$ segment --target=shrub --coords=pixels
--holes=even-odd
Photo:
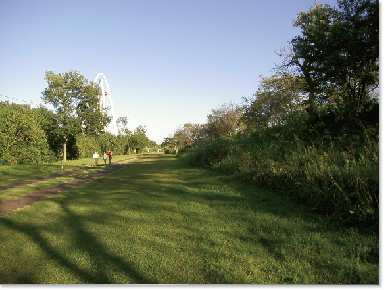
[[[169,148],[165,148],[164,151],[165,154],[176,154],[176,150],[174,149]]]
[[[307,204],[310,210],[324,213],[345,222],[361,222],[366,225],[378,225],[379,207],[379,151],[378,124],[362,123],[359,119],[353,120],[345,119],[334,112],[326,112],[327,108],[319,114],[318,124],[310,123],[306,114],[296,113],[290,117],[287,124],[272,127],[266,130],[258,131],[231,139],[218,139],[189,151],[185,157],[191,164],[208,167],[224,171],[254,183],[258,186],[267,186],[284,194],[290,194],[300,203]],[[337,126],[333,125],[332,120],[336,120]]]
[[[0,110],[0,164],[11,165],[19,164],[42,163],[50,162],[54,160],[54,154],[49,148],[45,133],[39,125],[39,118],[35,111],[20,105],[9,105],[6,103],[0,103]]]
[[[92,157],[94,152],[96,151],[100,151],[98,142],[97,138],[94,137],[96,136],[82,134],[78,134],[76,137],[76,144],[80,158],[87,158]]]
[[[233,143],[234,143],[233,139],[229,138],[218,138],[213,141],[200,146],[186,154],[186,157],[191,164],[195,165],[210,166],[214,166],[220,164],[229,154],[233,148]]]

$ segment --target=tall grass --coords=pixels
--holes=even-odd
[[[249,135],[244,134],[228,139],[218,139],[210,143],[181,153],[191,164],[209,167],[235,175],[239,178],[253,182],[258,186],[266,186],[285,194],[290,194],[300,203],[306,204],[309,210],[321,212],[347,224],[358,223],[378,229],[379,205],[379,144],[376,129],[346,132],[346,127],[336,128],[333,133],[331,127],[323,126],[310,126],[304,121],[301,126],[294,126],[300,123],[298,119],[282,126],[277,126],[264,131],[255,132]]]

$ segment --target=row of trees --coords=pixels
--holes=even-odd
[[[180,148],[191,148],[196,145],[200,145],[220,137],[228,137],[243,131],[246,127],[243,118],[243,110],[242,106],[231,103],[221,105],[218,109],[212,109],[212,112],[207,116],[208,122],[204,124],[198,124],[188,123],[176,129],[175,133],[164,139],[161,147],[169,147],[174,149],[177,153]]]
[[[225,104],[209,113],[207,124],[186,124],[176,130],[174,134],[165,139],[163,145],[172,147],[177,150],[181,147],[189,147],[221,137],[226,137],[245,131],[266,129],[276,125],[285,124],[290,115],[300,111],[307,112],[312,121],[316,122],[319,116],[318,111],[326,107],[338,109],[341,116],[349,115],[350,120],[358,120],[364,114],[367,107],[378,101],[379,73],[379,4],[377,0],[338,0],[339,9],[317,3],[308,11],[299,13],[294,25],[301,28],[301,34],[290,41],[288,46],[277,53],[281,56],[282,61],[275,69],[275,73],[269,77],[262,77],[257,92],[250,98],[244,98],[243,105]]]
[[[81,157],[91,157],[94,151],[104,151],[111,150],[118,154],[130,154],[131,150],[138,151],[148,146],[156,145],[147,138],[145,126],[138,126],[133,133],[127,129],[127,117],[122,117],[117,120],[117,124],[120,128],[117,136],[105,131],[105,127],[111,122],[111,118],[104,112],[99,109],[99,101],[98,97],[100,90],[97,85],[89,81],[77,71],[71,71],[61,74],[57,74],[47,70],[45,78],[47,86],[42,93],[42,98],[45,103],[54,106],[54,111],[50,110],[43,106],[31,109],[24,105],[10,104],[6,102],[0,102],[0,164],[20,164],[49,162],[60,159],[66,161],[66,158],[75,159]]]
[[[206,124],[186,124],[176,130],[174,134],[165,139],[163,145],[172,148],[194,165],[204,166],[227,172],[243,180],[247,180],[259,186],[265,186],[287,195],[292,195],[299,204],[306,204],[310,210],[323,212],[335,219],[356,225],[361,222],[378,230],[379,204],[379,39],[379,2],[374,0],[338,0],[339,9],[317,3],[308,11],[299,13],[294,25],[301,28],[301,35],[293,38],[287,47],[279,52],[283,60],[269,77],[262,77],[257,92],[250,98],[245,98],[241,105],[225,104],[209,113]]]

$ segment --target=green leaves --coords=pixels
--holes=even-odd
[[[243,117],[250,128],[256,128],[265,129],[271,126],[285,123],[289,115],[294,112],[303,108],[303,102],[305,98],[304,89],[304,80],[288,73],[281,73],[268,77],[262,77],[258,91],[254,95],[255,98],[245,107],[245,113]]]
[[[212,109],[212,112],[206,117],[208,118],[207,129],[209,136],[217,138],[222,136],[227,137],[234,135],[238,132],[242,132],[245,127],[242,118],[243,112],[243,108],[230,102],[231,103],[223,104],[220,108],[216,109]]]
[[[53,154],[49,148],[44,130],[40,126],[40,122],[42,122],[42,118],[37,110],[30,110],[23,106],[14,104],[10,105],[0,102],[0,164],[5,164],[9,165],[46,162],[52,160]]]
[[[139,125],[135,130],[133,135],[131,135],[130,146],[131,148],[135,149],[139,148],[140,149],[146,148],[144,147],[148,146],[149,140],[147,136],[146,135],[146,130],[145,126]]]
[[[70,71],[63,74],[56,74],[51,71],[47,71],[45,78],[47,82],[47,86],[43,93],[42,99],[47,103],[52,104],[55,109],[56,116],[62,136],[74,136],[80,133],[91,135],[95,135],[103,132],[106,125],[110,122],[110,118],[104,113],[100,111],[98,97],[99,89],[94,83],[89,83],[87,79],[77,71]],[[64,137],[63,143],[66,142]]]
[[[341,96],[344,102],[350,105],[352,109],[359,109],[368,100],[370,88],[378,86],[378,75],[379,67],[378,63],[379,51],[379,10],[378,1],[368,0],[338,0],[340,11],[327,5],[317,4],[308,11],[299,13],[294,26],[301,28],[302,34],[292,39],[293,55],[289,64],[299,68],[301,74],[305,77],[306,83],[305,89],[309,92],[310,105],[313,106],[312,112],[316,112],[314,108],[316,99],[326,100],[331,103],[335,102],[336,96]]]

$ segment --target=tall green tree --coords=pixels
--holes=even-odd
[[[134,132],[131,137],[131,142],[130,144],[132,149],[138,149],[140,150],[148,146],[149,140],[146,134],[147,131],[145,126],[139,125],[134,131]]]
[[[126,131],[128,131],[127,125],[128,123],[128,118],[126,117],[118,117],[116,121],[117,126],[118,130],[118,133],[121,134],[125,134]]]
[[[198,124],[190,123],[186,123],[181,127],[177,128],[177,129],[174,134],[173,143],[171,139],[170,139],[168,143],[173,145],[177,153],[179,149],[181,147],[186,147],[190,148],[195,145],[199,143],[200,143],[202,134],[202,125]]]
[[[63,160],[66,161],[66,144],[70,136],[74,136],[79,133],[83,132],[87,134],[97,134],[103,131],[110,119],[99,110],[99,100],[98,102],[99,89],[95,84],[89,83],[87,79],[77,71],[71,71],[61,74],[56,74],[51,71],[47,71],[45,78],[48,85],[42,93],[42,98],[44,102],[53,105],[57,118],[60,129],[60,133],[63,137],[62,143],[63,145]]]
[[[118,130],[118,135],[117,137],[121,154],[126,154],[130,155],[131,143],[132,131],[129,130],[127,126],[128,122],[128,118],[126,117],[119,117],[116,121],[117,126]]]
[[[228,137],[244,130],[245,129],[245,125],[242,118],[243,113],[243,109],[241,106],[231,103],[222,104],[218,109],[212,109],[212,111],[207,117],[208,120],[207,125],[207,133],[211,138]]]
[[[332,8],[328,5],[317,4],[308,11],[299,13],[293,26],[301,28],[301,34],[291,40],[292,52],[288,65],[298,68],[299,76],[304,77],[306,84],[305,88],[309,94],[309,112],[313,115],[316,110],[317,100],[328,100],[332,96],[340,95],[347,106],[354,110],[359,110],[370,96],[369,91],[378,85],[379,57],[379,3],[375,0],[338,0],[339,9]]]
[[[341,21],[335,25],[335,39],[336,44],[329,58],[330,62],[329,72],[331,77],[331,81],[335,83],[342,90],[345,103],[349,104],[350,108],[360,110],[363,106],[370,98],[370,92],[378,87],[379,83],[379,0],[339,0],[339,17]],[[331,69],[339,67],[341,71]],[[336,53],[339,48],[341,53]]]
[[[327,65],[326,61],[330,50],[329,46],[332,42],[332,26],[338,15],[337,11],[328,5],[317,4],[306,12],[300,12],[293,26],[301,28],[302,34],[294,38],[291,42],[293,52],[289,64],[298,68],[299,73],[305,80],[305,88],[308,93],[309,112],[312,116],[316,113],[317,100],[325,98],[324,92],[328,90],[324,85],[327,80]]]
[[[297,77],[295,75],[286,73],[281,73],[266,77],[262,77],[258,91],[254,94],[254,98],[250,100],[246,99],[245,112],[243,117],[249,128],[265,129],[271,126],[285,123],[289,115],[295,111],[304,109],[304,105],[303,102],[307,96],[307,94],[304,89],[305,84],[303,78]]]

